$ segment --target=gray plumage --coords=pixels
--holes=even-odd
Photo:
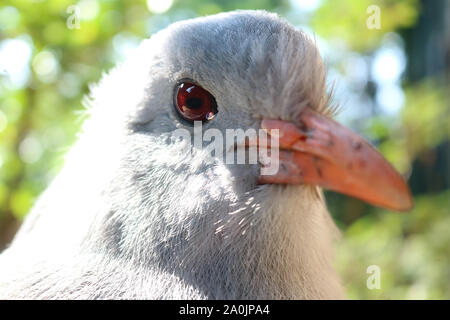
[[[138,298],[208,298],[217,299],[342,298],[342,291],[332,265],[332,243],[338,232],[328,213],[320,188],[308,186],[257,185],[258,165],[226,165],[219,158],[213,163],[207,162],[205,152],[192,146],[193,154],[181,152],[185,146],[170,137],[177,128],[193,129],[180,122],[173,109],[173,91],[177,81],[184,78],[193,79],[216,97],[219,110],[216,118],[203,126],[224,132],[226,128],[257,128],[262,116],[295,121],[303,105],[326,113],[328,106],[324,68],[314,43],[303,33],[275,15],[260,11],[238,11],[176,23],[143,42],[133,56],[102,79],[87,101],[89,117],[76,144],[67,156],[65,167],[38,201],[9,248],[0,255],[0,298]]]

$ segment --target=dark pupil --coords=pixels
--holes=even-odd
[[[202,106],[202,100],[199,98],[194,97],[192,98],[188,98],[186,101],[186,106],[191,109],[200,109]]]

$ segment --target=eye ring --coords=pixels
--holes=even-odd
[[[188,79],[184,79],[179,81],[175,87],[173,101],[174,99],[174,106],[179,116],[183,119],[190,122],[197,121],[201,121],[205,122],[210,121],[216,116],[218,112],[216,100],[213,95],[196,83]]]

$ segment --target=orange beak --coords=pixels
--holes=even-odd
[[[412,197],[407,183],[371,144],[358,135],[331,119],[308,108],[301,113],[299,126],[287,121],[267,119],[262,120],[261,127],[270,135],[273,129],[278,129],[279,143],[279,163],[278,172],[273,175],[260,175],[259,184],[313,184],[361,199],[371,204],[393,210],[400,211],[410,210],[413,206]]]

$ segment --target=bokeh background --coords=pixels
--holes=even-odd
[[[329,70],[329,85],[334,87],[334,101],[342,106],[337,119],[364,135],[379,148],[382,152],[409,181],[415,198],[416,208],[406,215],[378,209],[351,198],[327,192],[330,210],[343,233],[343,239],[338,245],[336,262],[349,298],[366,299],[450,299],[450,141],[450,1],[444,0],[338,0],[190,0],[83,0],[79,1],[61,0],[2,0],[0,7],[0,251],[5,248],[36,199],[62,167],[64,155],[74,141],[81,124],[80,115],[83,97],[88,91],[88,85],[99,80],[102,73],[124,59],[140,41],[173,22],[199,16],[237,9],[265,9],[277,13],[315,37]],[[381,288],[370,290],[366,287],[367,267],[377,265],[381,271]],[[366,9],[375,4],[380,10],[380,29],[367,28],[367,20],[375,13]]]

